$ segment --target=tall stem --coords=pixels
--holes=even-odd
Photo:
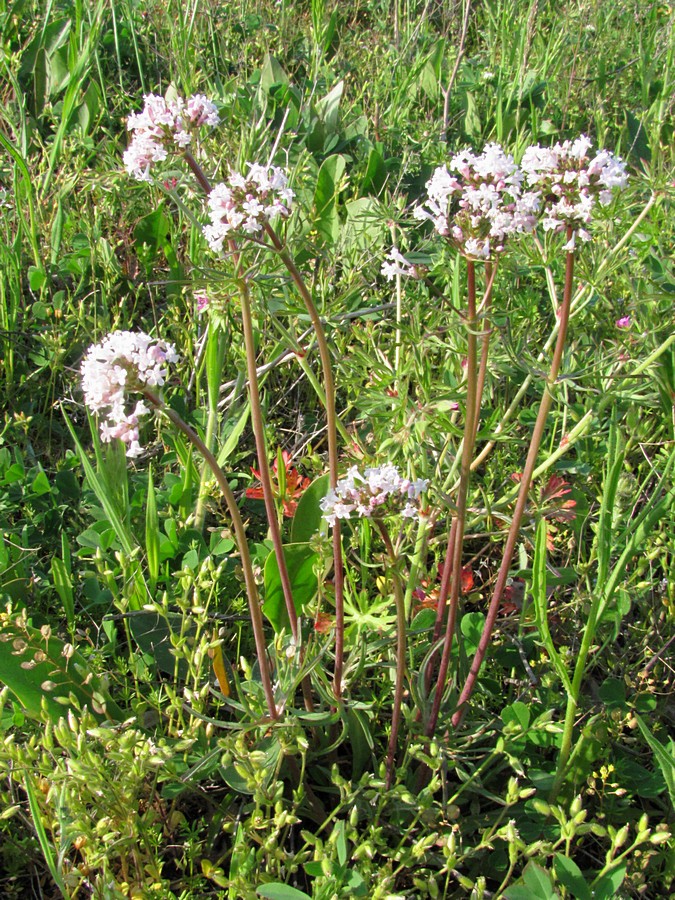
[[[248,546],[247,537],[236,500],[225,475],[213,454],[193,429],[172,409],[163,405],[158,397],[146,389],[143,394],[154,406],[162,411],[169,419],[187,438],[200,453],[211,469],[224,497],[232,522],[241,559],[261,678],[269,713],[272,718],[279,718],[274,699],[267,656],[260,602]]]
[[[330,353],[322,322],[307,286],[290,253],[270,224],[266,221],[265,230],[273,246],[289,273],[304,304],[314,329],[320,356],[324,379],[330,485],[333,489],[337,485],[339,468],[337,434],[337,418],[335,402],[335,387]],[[344,653],[344,575],[340,526],[337,520],[332,530],[336,628],[335,651],[334,686],[335,697],[339,700],[342,694],[342,680]]]
[[[473,659],[470,670],[458,701],[458,708],[452,719],[453,726],[457,727],[461,722],[467,703],[473,692],[491,638],[515,549],[526,504],[538,453],[553,399],[553,391],[561,365],[570,313],[574,271],[574,250],[568,250],[566,258],[565,285],[562,303],[559,312],[559,329],[551,365],[531,439],[526,461],[520,483],[520,487],[499,570],[480,640]],[[575,233],[569,225],[567,231],[568,243]]]
[[[300,644],[299,637],[298,620],[284,554],[278,515],[273,491],[258,383],[255,345],[249,289],[245,278],[237,271],[237,278],[241,302],[242,324],[246,356],[249,395],[251,407],[251,423],[253,429],[264,501],[271,539],[278,566],[281,584],[293,639],[296,645]]]
[[[228,245],[233,261],[242,305],[242,323],[244,335],[251,410],[251,417],[267,519],[275,553],[287,612],[294,642],[299,647],[300,639],[297,616],[281,538],[280,527],[273,493],[259,392],[249,289],[247,280],[240,271],[241,262],[238,247],[234,240],[230,238]],[[184,157],[199,184],[208,196],[211,191],[211,185],[201,167],[194,158],[189,150],[184,150]],[[302,684],[306,707],[311,710],[312,704],[310,687],[308,679],[303,679]]]
[[[382,520],[374,519],[384,543],[390,563],[396,610],[396,669],[394,702],[393,700],[391,731],[386,760],[386,780],[385,785],[388,790],[391,786],[393,779],[395,754],[401,717],[404,688],[405,670],[406,636],[406,621],[405,600],[398,568],[398,560],[388,532]]]
[[[468,493],[471,471],[477,409],[477,381],[476,376],[477,354],[477,338],[476,333],[477,323],[476,302],[475,263],[471,260],[467,260],[467,330],[467,390],[464,434],[456,514],[453,519],[448,546],[452,543],[452,567],[450,577],[449,605],[444,644],[440,662],[435,693],[426,732],[429,737],[434,734],[438,718],[447,676],[461,588],[463,541],[466,518]]]
[[[476,408],[473,439],[474,445],[479,424],[482,399],[486,377],[491,333],[489,321],[487,317],[490,307],[495,276],[497,267],[497,263],[486,262],[485,266],[486,280],[486,288],[484,297],[480,307],[482,318],[482,328],[481,351],[476,390]]]

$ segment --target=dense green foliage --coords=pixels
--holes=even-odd
[[[670,835],[675,797],[671,647],[675,609],[675,515],[672,491],[675,437],[674,12],[669,4],[635,0],[407,2],[192,3],[101,0],[97,3],[0,2],[0,599],[0,890],[7,896],[226,898],[594,898],[668,896],[675,871]],[[520,244],[500,262],[494,285],[490,358],[476,440],[481,459],[471,480],[463,558],[466,575],[448,688],[433,741],[426,738],[434,597],[455,505],[466,386],[465,262],[414,221],[411,211],[433,169],[458,150],[498,140],[518,159],[527,145],[573,139],[583,132],[628,161],[629,187],[602,214],[576,261],[576,291],[567,345],[509,584],[475,696],[460,728],[450,725],[458,693],[480,636],[547,370],[565,264],[559,243]],[[144,93],[205,93],[218,104],[222,124],[203,138],[199,159],[214,182],[249,160],[288,168],[298,205],[284,232],[324,321],[335,368],[343,466],[388,462],[429,483],[429,532],[400,528],[393,565],[369,520],[344,530],[347,561],[344,704],[332,694],[331,582],[329,541],[319,528],[318,500],[327,487],[325,423],[316,350],[307,315],[278,257],[254,248],[247,257],[267,443],[281,473],[288,450],[287,501],[303,477],[314,480],[294,518],[279,514],[295,585],[302,597],[303,655],[290,642],[261,501],[246,495],[257,469],[236,278],[204,242],[202,200],[181,160],[168,160],[155,184],[134,182],[122,168],[128,114],[141,108]],[[212,444],[242,511],[262,593],[280,719],[267,718],[237,547],[225,501],[188,441],[159,417],[144,432],[145,455],[130,462],[118,445],[102,443],[83,406],[78,367],[89,345],[119,329],[142,330],[174,342],[181,358],[164,390],[168,404]],[[394,581],[400,575],[408,604],[407,678],[394,784],[384,789],[394,690]],[[401,283],[402,318],[396,323],[396,285],[381,276],[382,260],[394,242],[425,276]],[[569,760],[559,765],[569,691],[584,634],[588,635]],[[300,686],[305,675],[315,702],[308,712]],[[207,290],[209,310],[198,313],[195,294]]]

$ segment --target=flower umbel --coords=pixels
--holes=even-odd
[[[416,219],[432,221],[437,232],[451,241],[466,256],[473,259],[492,259],[495,255],[504,251],[507,237],[514,234],[530,232],[535,226],[541,198],[538,191],[522,192],[522,173],[511,155],[505,153],[500,145],[491,142],[479,156],[467,150],[455,155],[448,166],[438,167],[426,185],[428,199],[414,210]]]
[[[576,231],[568,250],[573,250],[576,233],[582,241],[590,241],[590,235],[585,226],[590,224],[596,200],[604,207],[610,203],[614,191],[626,186],[628,178],[624,162],[606,150],[601,150],[592,158],[588,155],[593,142],[587,136],[582,135],[575,140],[556,144],[549,149],[536,145],[525,150],[521,165],[528,185],[541,191],[544,198],[542,225],[544,229],[559,232],[570,226]]]
[[[294,193],[288,186],[288,179],[283,170],[277,167],[268,167],[248,163],[249,171],[246,176],[233,172],[227,182],[215,185],[208,198],[209,215],[212,223],[204,227],[204,234],[213,252],[222,252],[224,240],[236,234],[257,235],[263,230],[264,222],[286,217],[290,214]]]
[[[401,476],[396,466],[388,463],[382,466],[366,468],[363,475],[355,465],[320,502],[324,520],[334,526],[337,519],[350,519],[353,512],[359,517],[372,517],[399,512],[402,516],[411,518],[417,516],[418,510],[416,502],[429,483],[422,479],[411,481]]]
[[[165,160],[171,150],[184,149],[192,142],[193,136],[202,125],[217,126],[220,121],[215,104],[202,94],[196,94],[185,100],[180,97],[168,99],[152,94],[144,96],[144,106],[142,112],[129,115],[127,129],[135,133],[123,157],[127,172],[138,180],[151,181],[150,170],[153,163]]]
[[[119,331],[109,335],[100,343],[90,347],[81,365],[82,385],[86,406],[93,412],[101,414],[100,435],[104,443],[119,437],[127,446],[126,456],[133,457],[140,455],[142,448],[139,442],[139,424],[141,417],[148,414],[150,410],[141,399],[131,408],[128,397],[132,393],[141,393],[147,388],[161,387],[165,382],[167,374],[166,364],[176,362],[178,357],[172,345],[143,333]]]

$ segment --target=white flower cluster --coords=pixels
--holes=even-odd
[[[391,281],[398,275],[405,277],[416,277],[418,273],[415,265],[409,262],[400,252],[397,248],[392,248],[381,268],[381,274]]]
[[[590,240],[590,235],[585,226],[590,223],[596,200],[603,206],[609,205],[614,190],[625,187],[628,179],[624,162],[603,149],[590,159],[589,152],[593,143],[587,136],[582,135],[578,139],[557,144],[550,148],[538,146],[529,147],[524,154],[521,165],[528,185],[540,191],[544,199],[542,225],[545,230],[562,231],[571,226],[575,233],[566,249],[573,250],[576,233],[584,241]]]
[[[446,237],[467,257],[475,259],[490,259],[504,250],[508,235],[530,232],[534,229],[540,205],[539,191],[522,191],[523,174],[511,156],[505,153],[500,145],[491,142],[479,156],[467,150],[454,156],[448,167],[438,167],[426,185],[428,199],[414,210],[415,219],[432,221],[437,232]]]
[[[120,331],[109,334],[101,343],[90,347],[81,365],[82,383],[86,406],[93,412],[102,414],[105,418],[101,421],[100,428],[101,439],[106,443],[117,437],[128,445],[126,456],[137,457],[142,451],[139,441],[139,424],[141,417],[149,413],[150,409],[140,400],[130,411],[127,401],[128,394],[141,391],[147,387],[159,387],[164,384],[167,375],[166,364],[176,362],[178,357],[172,345],[143,333]]]
[[[274,221],[277,217],[286,217],[290,214],[294,193],[288,186],[288,179],[283,170],[273,166],[268,168],[262,165],[248,163],[249,170],[246,176],[239,173],[232,173],[228,182],[215,185],[208,198],[209,214],[212,223],[204,227],[204,234],[213,252],[221,252],[224,240],[232,236],[233,231],[254,235],[262,232],[264,220]]]
[[[344,478],[320,501],[323,517],[332,527],[338,519],[349,519],[353,513],[360,517],[369,517],[398,511],[404,517],[415,517],[418,512],[415,502],[426,489],[428,481],[420,479],[412,481],[401,476],[396,466],[388,463],[382,466],[367,468],[362,474],[356,466],[352,467]]]
[[[150,170],[153,163],[165,160],[170,150],[183,149],[191,143],[194,132],[203,125],[216,126],[221,121],[214,103],[199,93],[185,100],[179,97],[170,100],[151,94],[144,97],[144,107],[140,113],[129,115],[127,129],[135,133],[123,157],[124,164],[129,174],[140,180],[151,181]]]

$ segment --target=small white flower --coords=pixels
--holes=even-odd
[[[391,281],[397,276],[409,277],[410,276],[415,277],[416,273],[415,266],[408,261],[400,252],[397,248],[392,248],[389,253],[386,260],[382,263],[381,272],[387,279]]]
[[[449,166],[438,167],[427,184],[427,199],[413,211],[416,219],[432,221],[437,232],[446,237],[467,257],[475,259],[489,259],[503,251],[508,235],[531,232],[535,228],[538,197],[537,191],[522,192],[523,174],[510,154],[506,153],[500,145],[491,142],[478,155],[469,150],[461,151],[451,159]]]
[[[614,191],[626,186],[628,178],[624,162],[605,150],[599,151],[593,159],[588,159],[592,142],[587,136],[583,135],[574,140],[556,144],[551,148],[531,147],[526,150],[521,164],[528,184],[539,189],[547,199],[544,205],[542,224],[545,231],[563,232],[571,226],[582,241],[590,240],[589,232],[583,227],[591,222],[596,201],[605,206],[611,202]],[[575,246],[573,239],[566,242],[565,249],[570,250]]]

